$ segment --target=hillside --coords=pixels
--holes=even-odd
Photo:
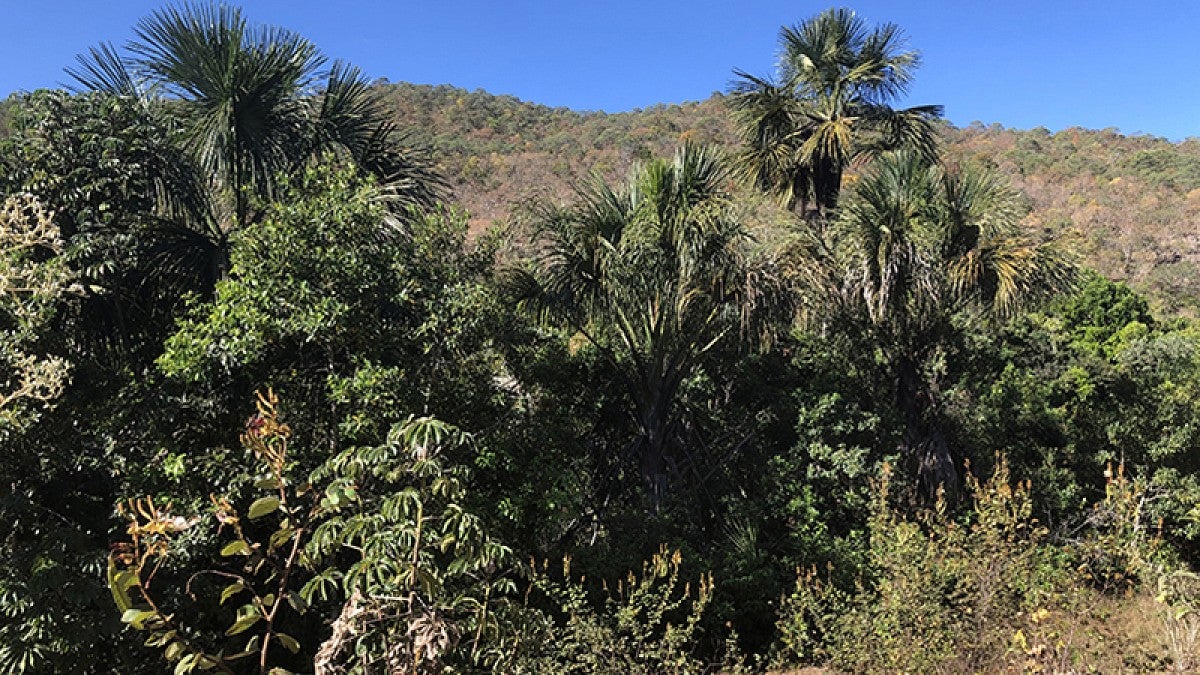
[[[1028,198],[1032,209],[1026,223],[1037,235],[1067,240],[1088,264],[1111,278],[1125,280],[1147,293],[1165,311],[1196,315],[1200,303],[1200,139],[1176,143],[1150,136],[1125,136],[1110,130],[1069,129],[1055,134],[1041,128],[1027,131],[975,124],[963,129],[945,129],[948,156],[985,163],[1005,173]],[[468,210],[478,227],[509,215],[513,206],[533,196],[566,197],[579,178],[594,172],[609,176],[621,174],[637,159],[670,152],[679,141],[689,139],[732,146],[734,139],[720,94],[703,101],[610,114],[551,108],[503,96],[445,86],[385,84],[386,98],[415,142],[428,147],[454,188],[456,201]]]
[[[1177,143],[1150,136],[1126,136],[1111,130],[1068,129],[1054,134],[1045,129],[1019,130],[977,123],[961,129],[945,127],[947,156],[994,166],[1028,197],[1031,210],[1026,223],[1039,236],[1066,240],[1088,264],[1112,279],[1124,280],[1149,295],[1162,311],[1200,315],[1200,138]],[[624,173],[636,160],[670,153],[677,143],[686,139],[732,147],[735,141],[721,94],[699,102],[655,106],[624,113],[578,112],[455,87],[383,83],[385,99],[415,144],[428,148],[454,190],[454,200],[469,212],[477,229],[510,215],[514,205],[533,197],[567,198],[580,179],[596,172],[611,179]],[[0,101],[0,136],[7,132],[15,97]]]
[[[733,140],[720,98],[680,105],[661,105],[638,111],[616,114],[574,111],[566,108],[552,108],[480,91],[471,92],[448,86],[385,84],[387,102],[396,109],[399,123],[408,130],[413,141],[432,150],[438,164],[453,186],[457,200],[470,211],[475,222],[482,224],[507,216],[513,204],[534,194],[569,195],[577,180],[595,171],[609,177],[623,173],[635,160],[668,153],[682,138],[728,145]]]

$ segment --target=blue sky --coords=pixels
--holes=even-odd
[[[734,67],[761,75],[772,72],[778,28],[814,15],[831,4],[800,1],[619,0],[580,2],[573,0],[377,0],[246,0],[242,5],[252,20],[291,28],[311,39],[329,56],[350,60],[373,77],[483,89],[549,105],[614,112],[652,105],[702,99],[727,87]],[[976,120],[1018,128],[1115,127],[1126,133],[1146,133],[1178,140],[1200,133],[1200,3],[1193,0],[1098,0],[1090,1],[866,0],[836,4],[854,9],[871,22],[898,22],[924,60],[907,103],[941,103],[950,121],[961,126]],[[74,55],[103,40],[119,43],[129,38],[136,21],[163,3],[141,0],[9,0],[0,30],[0,94],[61,84]]]

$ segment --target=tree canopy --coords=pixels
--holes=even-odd
[[[615,189],[599,181],[587,186],[573,208],[542,207],[535,216],[535,238],[540,244],[532,270],[513,269],[510,279],[518,298],[528,308],[580,335],[615,371],[630,405],[629,416],[636,436],[622,452],[637,458],[648,492],[659,500],[666,490],[669,474],[677,482],[701,475],[681,415],[684,384],[703,366],[704,359],[721,344],[768,339],[786,317],[787,300],[781,277],[770,258],[754,254],[751,237],[731,205],[724,184],[729,172],[722,159],[709,149],[683,145],[670,163],[659,159],[635,168],[625,185]]]
[[[829,216],[838,203],[843,174],[855,159],[905,146],[929,159],[936,155],[936,120],[942,109],[934,104],[894,110],[890,104],[905,94],[920,60],[917,52],[904,50],[904,37],[898,26],[888,23],[871,29],[862,17],[847,9],[833,9],[780,31],[777,78],[761,78],[740,71],[729,102],[744,148],[738,157],[739,170],[749,182],[778,196],[788,208],[808,217],[811,206],[819,216]]]
[[[171,106],[180,144],[191,161],[183,170],[159,179],[162,199],[179,202],[183,208],[172,224],[198,236],[197,245],[208,246],[215,279],[227,272],[228,238],[232,232],[256,219],[256,203],[276,196],[280,179],[328,152],[339,156],[379,178],[381,191],[401,212],[410,206],[431,206],[440,195],[441,182],[420,155],[403,147],[403,136],[388,117],[360,70],[341,61],[330,63],[310,41],[287,29],[251,24],[237,6],[197,4],[165,7],[151,14],[135,27],[135,37],[121,50],[107,43],[91,49],[70,72],[82,89],[142,101],[147,107]]]

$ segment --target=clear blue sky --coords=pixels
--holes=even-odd
[[[726,88],[735,67],[759,74],[771,73],[779,26],[809,17],[834,4],[853,8],[870,21],[899,23],[925,59],[907,103],[941,103],[950,121],[961,126],[976,120],[1018,128],[1115,127],[1126,133],[1147,133],[1177,140],[1200,135],[1200,3],[1193,0],[987,0],[875,0],[843,3],[741,0],[618,0],[583,2],[572,0],[323,0],[246,0],[242,5],[252,20],[288,27],[313,40],[327,55],[352,61],[373,77],[483,89],[549,105],[614,112],[652,105],[701,99]],[[144,0],[7,0],[0,30],[0,94],[61,84],[74,55],[105,39],[119,44],[130,37],[135,22],[163,3]]]

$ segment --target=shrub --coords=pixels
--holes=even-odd
[[[1051,543],[1048,530],[1033,517],[1029,483],[1011,483],[1008,462],[998,457],[993,475],[984,483],[968,474],[965,486],[973,501],[962,518],[951,518],[944,500],[912,517],[905,517],[889,504],[889,468],[875,489],[867,563],[852,589],[841,589],[812,569],[799,571],[794,592],[783,600],[779,620],[779,660],[824,663],[852,672],[978,672],[1017,666],[1031,672],[1068,666],[1081,657],[1074,643],[1074,625],[1065,625],[1076,613],[1088,611],[1087,594],[1096,592],[1078,584],[1072,549]]]
[[[571,580],[570,557],[563,560],[563,581],[552,579],[544,562],[540,570],[532,560],[528,570],[530,582],[529,593],[537,593],[551,605],[549,612],[536,614],[514,641],[525,646],[521,649],[514,643],[512,663],[500,670],[513,673],[576,673],[624,675],[685,675],[706,672],[706,664],[694,655],[699,622],[712,596],[713,581],[710,575],[701,576],[694,591],[688,582],[680,588],[681,554],[677,551],[670,554],[665,546],[644,565],[640,574],[630,573],[613,587],[602,581],[603,603],[601,609],[594,609],[585,577],[575,581]]]
[[[225,497],[213,497],[215,519],[227,537],[217,560],[186,578],[175,570],[159,575],[184,532],[212,522],[206,517],[178,517],[149,497],[129,501],[127,540],[113,544],[109,565],[109,585],[125,623],[149,634],[146,645],[161,648],[177,674],[195,671],[278,673],[312,663],[320,675],[385,672],[439,673],[452,664],[480,664],[480,646],[498,632],[490,613],[493,597],[511,596],[516,586],[496,572],[509,550],[488,536],[478,518],[460,506],[465,494],[465,469],[445,461],[445,451],[471,442],[469,436],[433,418],[412,418],[394,427],[383,446],[343,450],[306,478],[298,479],[288,446],[291,430],[282,420],[275,396],[259,395],[258,412],[248,423],[241,440],[264,470],[254,484],[264,494],[241,510]],[[195,602],[191,608],[180,602],[185,593]],[[320,619],[332,620],[328,633]]]

